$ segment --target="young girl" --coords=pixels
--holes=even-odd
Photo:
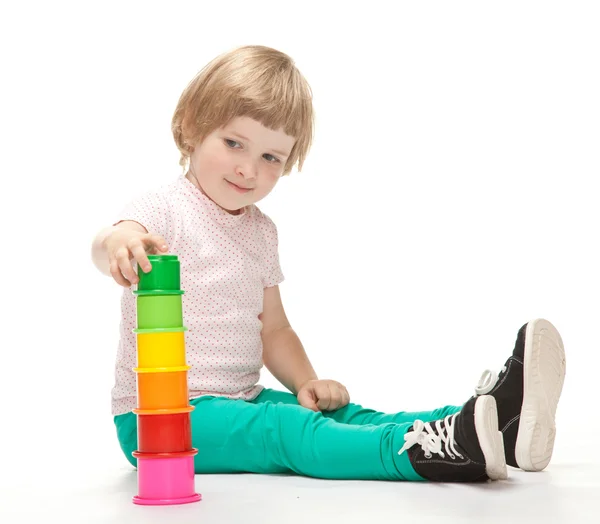
[[[122,315],[112,405],[119,443],[132,465],[137,444],[136,414],[136,379],[135,298],[129,287],[137,282],[136,263],[147,273],[151,268],[147,253],[176,253],[180,258],[187,354],[192,427],[196,473],[254,472],[259,473],[291,472],[320,478],[455,481],[481,481],[507,478],[506,463],[532,472],[544,469],[550,461],[554,440],[556,409],[566,372],[562,339],[552,324],[540,318],[520,327],[514,349],[499,376],[485,372],[474,396],[462,406],[446,406],[432,411],[385,414],[350,403],[346,387],[333,380],[320,380],[285,314],[278,287],[284,278],[279,263],[277,229],[271,220],[256,206],[296,164],[300,172],[312,142],[313,124],[312,96],[309,86],[288,55],[263,46],[246,46],[217,57],[194,78],[181,95],[172,120],[172,129],[184,174],[127,205],[113,223],[94,238],[93,259],[98,269],[126,288],[121,300]],[[290,393],[262,388],[258,383],[262,362]]]

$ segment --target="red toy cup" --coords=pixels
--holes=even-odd
[[[190,450],[192,446],[190,416],[190,412],[182,413],[159,415],[138,415],[138,450],[143,453],[165,453],[181,452]]]

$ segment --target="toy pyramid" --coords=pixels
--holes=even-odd
[[[137,367],[135,367],[137,387],[137,408],[132,411],[137,415],[138,449],[132,453],[137,460],[138,482],[138,495],[133,498],[134,503],[144,505],[159,505],[182,504],[201,500],[201,496],[195,492],[194,456],[199,452],[192,447],[190,413],[195,408],[189,404],[187,374],[190,367],[186,364],[185,335],[187,328],[183,326],[182,297],[184,291],[180,289],[180,264],[177,255],[148,255],[152,268],[147,274],[138,266],[139,283],[136,291],[137,327],[134,331],[137,337]]]

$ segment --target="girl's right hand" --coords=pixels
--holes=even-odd
[[[136,262],[146,274],[152,267],[146,254],[160,254],[168,252],[168,245],[162,236],[118,226],[104,241],[105,246],[110,266],[110,272],[115,281],[123,287],[128,287],[139,282],[139,278],[134,269],[132,261]]]

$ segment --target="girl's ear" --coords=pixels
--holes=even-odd
[[[185,138],[183,142],[186,147],[187,151],[191,154],[194,150],[195,148],[192,142],[192,141],[187,138]]]

